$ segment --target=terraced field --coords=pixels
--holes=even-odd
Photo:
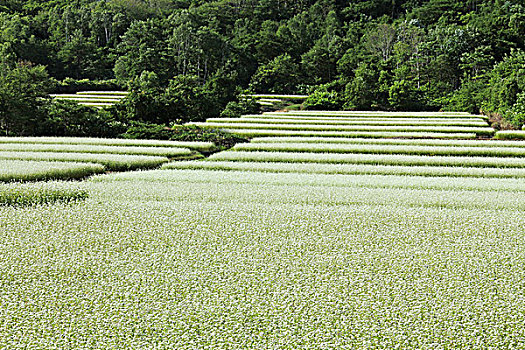
[[[172,160],[182,160],[197,159],[204,156],[200,152],[207,153],[213,152],[216,148],[213,143],[142,140],[103,139],[89,138],[20,137],[0,137],[0,181],[20,181],[54,179],[68,179],[81,178],[105,171],[119,171],[156,168]]]
[[[205,125],[221,124],[225,129],[238,130],[231,125],[260,123],[260,130],[270,134],[203,159],[164,162],[161,169],[97,175],[88,181],[74,183],[48,182],[57,192],[41,192],[41,183],[22,184],[0,209],[0,313],[5,321],[0,328],[0,348],[233,349],[514,349],[525,348],[525,274],[525,181],[525,142],[488,139],[494,132],[482,117],[450,113],[417,113],[297,112],[281,116],[275,113],[235,120],[212,120]],[[288,125],[335,127],[336,135],[282,136]],[[340,134],[339,126],[365,126],[368,137]],[[389,121],[415,130],[375,131],[374,126],[390,128]],[[429,127],[457,129],[453,140],[447,131],[426,132]],[[111,144],[91,142],[93,149],[102,151]],[[148,145],[143,148],[166,148],[167,144]],[[53,205],[25,205],[26,201]],[[55,141],[53,150],[65,150]],[[16,152],[5,149],[0,155]],[[137,147],[127,143],[122,149]],[[47,200],[55,193],[57,200]]]
[[[75,101],[79,104],[88,106],[96,108],[102,108],[114,105],[127,96],[128,93],[123,91],[85,91],[74,94],[54,94],[50,96],[55,99]]]
[[[250,115],[239,118],[216,118],[208,119],[206,123],[192,123],[201,127],[220,128],[245,137],[300,136],[308,137],[375,138],[452,138],[463,139],[481,137],[491,137],[495,132],[487,123],[484,117],[462,113],[383,113],[369,112],[365,113],[347,112],[319,112],[315,114],[311,112],[290,112],[286,113],[265,113],[261,115]]]

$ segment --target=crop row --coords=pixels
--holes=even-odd
[[[106,170],[115,171],[121,171],[141,169],[154,168],[159,166],[169,161],[167,157],[132,155],[98,154],[84,153],[67,153],[45,152],[0,152],[0,159],[7,160],[21,160],[44,161],[77,162],[97,163],[103,165]]]
[[[349,144],[354,145],[396,145],[419,146],[459,147],[518,147],[525,148],[525,143],[521,141],[482,140],[462,140],[422,139],[394,139],[350,138],[328,137],[260,137],[251,139],[250,143],[276,143],[280,144],[287,143],[301,143],[324,144],[335,144],[344,145]]]
[[[110,174],[94,177],[89,181],[98,182],[144,181],[164,183],[179,182],[217,184],[265,184],[289,186],[317,186],[340,187],[393,188],[418,189],[452,190],[491,191],[525,192],[525,183],[522,179],[510,178],[495,178],[488,181],[484,178],[465,178],[389,175],[353,175],[302,173],[277,173],[195,169],[175,169],[173,170],[156,170]]]
[[[309,119],[305,120],[275,119],[249,118],[243,117],[241,118],[213,118],[207,119],[207,123],[244,124],[250,124],[281,125],[285,126],[290,125],[295,125],[299,124],[308,126],[312,125],[327,126],[401,126],[452,126],[475,127],[487,127],[488,125],[484,120],[473,120],[461,121],[463,120],[430,121],[418,119],[407,119],[399,121],[385,120],[315,120]]]
[[[350,153],[373,154],[395,154],[418,155],[461,156],[512,157],[525,157],[525,147],[470,147],[464,146],[460,147],[448,146],[432,146],[410,145],[378,145],[364,144],[302,143],[262,143],[248,143],[238,144],[232,149],[238,151],[278,152],[297,152],[320,153]],[[521,161],[525,164],[525,158]]]
[[[222,129],[240,136],[247,137],[290,137],[294,136],[307,137],[327,137],[350,138],[376,138],[380,139],[389,138],[410,138],[427,139],[431,138],[444,139],[474,139],[478,136],[473,132],[457,132],[453,133],[435,132],[363,132],[357,131],[353,132],[337,131],[316,131],[294,130],[279,130],[257,129]]]
[[[176,203],[195,202],[247,203],[263,203],[277,205],[287,203],[298,205],[378,205],[385,206],[455,208],[501,210],[514,210],[525,211],[525,192],[519,191],[467,189],[453,188],[446,189],[376,186],[328,186],[324,184],[307,186],[290,184],[275,184],[263,182],[247,183],[221,183],[215,184],[210,192],[210,184],[199,180],[195,181],[176,181],[161,183],[148,180],[120,181],[94,183],[90,187],[93,192],[97,192],[102,199],[118,191],[118,201],[156,201]],[[109,186],[113,186],[113,190],[103,193]],[[134,188],[128,192],[123,190]]]
[[[17,160],[0,160],[0,182],[21,181],[38,181],[54,179],[77,179],[84,178],[88,176],[104,172],[104,166],[99,164],[89,163],[61,162],[29,161]]]
[[[419,166],[449,166],[472,167],[511,168],[525,168],[525,163],[523,159],[517,158],[479,157],[441,156],[430,156],[370,154],[339,154],[317,153],[279,152],[264,152],[228,151],[212,155],[208,159],[212,160],[229,161],[258,162],[312,163],[333,163],[384,165]]]
[[[495,138],[503,140],[508,139],[517,139],[521,140],[525,139],[525,130],[502,130],[504,131],[499,131],[495,134]]]
[[[191,123],[197,126],[211,128],[219,128],[231,130],[241,129],[246,130],[251,129],[273,131],[273,130],[294,131],[332,131],[347,132],[351,131],[374,132],[421,132],[444,133],[475,133],[479,135],[484,135],[489,136],[494,133],[494,129],[487,127],[471,127],[437,126],[394,126],[354,125],[350,126],[344,125],[314,125],[292,124],[282,125],[284,124],[244,123],[210,123]]]
[[[372,111],[290,111],[286,112],[267,112],[262,115],[269,115],[278,116],[282,115],[291,116],[353,116],[370,116],[393,117],[405,117],[412,118],[416,117],[421,118],[429,117],[434,118],[440,118],[473,117],[487,119],[487,117],[482,115],[475,115],[464,112],[394,112]]]
[[[163,165],[162,169],[179,169],[212,170],[277,173],[333,174],[354,175],[396,175],[419,176],[442,177],[467,177],[471,178],[475,177],[490,178],[525,178],[525,169],[519,168],[490,168],[468,167],[432,166],[409,166],[387,165],[347,164],[302,163],[258,162],[226,161],[188,161],[170,163]]]
[[[128,146],[115,146],[93,145],[56,144],[15,143],[0,143],[0,152],[50,152],[63,153],[61,152],[78,153],[105,154],[134,155],[144,155],[159,156],[177,158],[196,158],[198,154],[186,148],[164,147],[150,147]]]
[[[27,144],[31,143],[38,144],[55,144],[82,145],[127,146],[154,147],[164,147],[187,148],[194,150],[205,152],[213,152],[216,148],[212,142],[200,142],[178,141],[150,140],[122,139],[87,138],[77,137],[0,137],[0,145],[6,143],[23,143]]]
[[[85,189],[73,188],[57,183],[44,182],[46,183],[41,183],[23,184],[19,183],[13,184],[0,184],[0,206],[30,206],[54,203],[59,202],[71,202],[85,199],[88,197],[88,193]]]
[[[246,119],[250,120],[258,120],[261,122],[268,120],[293,121],[317,121],[321,123],[328,122],[340,122],[338,121],[361,122],[373,121],[382,122],[408,122],[413,121],[418,122],[437,123],[460,122],[482,122],[487,125],[486,119],[475,116],[459,116],[447,118],[417,117],[384,117],[371,115],[369,116],[328,116],[306,115],[290,115],[284,114],[280,115],[262,114],[247,114],[249,115],[244,115],[240,118],[231,118],[241,121]],[[219,120],[224,118],[215,118]]]

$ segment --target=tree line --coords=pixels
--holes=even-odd
[[[521,0],[378,0],[356,1],[330,0],[118,0],[34,1],[5,0],[0,3],[0,129],[6,133],[25,134],[41,133],[53,128],[63,130],[68,114],[73,119],[90,120],[110,134],[120,132],[133,123],[168,125],[215,116],[239,113],[254,106],[244,106],[237,96],[246,90],[256,93],[297,93],[310,95],[306,108],[362,110],[455,110],[498,115],[502,117],[501,126],[520,127],[525,120],[525,5]],[[52,91],[71,91],[82,88],[108,88],[122,87],[132,92],[123,104],[113,109],[97,112],[62,102],[49,102],[45,96]]]

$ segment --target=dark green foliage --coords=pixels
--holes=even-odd
[[[329,91],[326,86],[319,86],[314,92],[310,94],[303,104],[304,109],[311,110],[339,110],[342,106],[342,102],[340,97],[337,91]]]
[[[230,101],[220,115],[221,117],[230,118],[241,117],[242,115],[259,113],[260,108],[258,104],[254,98],[250,97],[243,96],[239,96],[236,101]]]
[[[164,125],[140,123],[135,123],[121,136],[131,139],[153,139],[179,141],[195,141],[212,142],[221,149],[227,149],[233,147],[235,144],[248,141],[248,140],[227,132],[219,130],[207,128],[202,128],[195,125],[177,125],[171,128]]]
[[[52,83],[47,74],[44,67],[40,66],[35,67],[24,65],[20,65],[12,69],[8,68],[0,72],[0,132],[5,135],[34,135],[39,129],[39,123],[45,116],[45,109],[47,93],[51,87]]]
[[[203,85],[196,76],[177,76],[169,81],[167,88],[162,88],[159,84],[156,73],[150,72],[143,72],[141,76],[133,83],[132,92],[113,108],[118,120],[126,120],[157,124],[179,124],[194,121],[203,121],[220,113],[220,107],[215,96]]]
[[[112,138],[117,136],[126,130],[126,125],[114,119],[112,115],[107,111],[100,111],[93,108],[80,105],[73,101],[61,100],[54,100],[46,106],[44,118],[39,125],[39,129],[34,134],[37,136],[68,136],[85,137],[89,136],[94,137]]]
[[[172,128],[173,134],[170,139],[174,141],[201,141],[212,142],[222,149],[228,149],[239,143],[246,142],[249,140],[221,130],[199,127],[194,125],[180,125]]]
[[[516,128],[522,128],[525,124],[525,92],[522,92],[517,95],[516,101],[512,107],[506,115],[509,122]]]
[[[268,63],[259,67],[257,71],[252,77],[250,85],[255,92],[260,93],[268,93],[289,94],[295,92],[300,81],[299,78],[299,68],[298,64],[294,62],[292,57],[288,54],[278,56]]]
[[[172,129],[167,126],[163,124],[156,124],[133,121],[127,129],[126,132],[121,135],[123,138],[132,139],[147,139],[166,140],[170,140],[173,135]]]
[[[311,100],[309,108],[332,108],[340,104],[346,109],[399,110],[427,110],[456,109],[473,112],[497,113],[518,126],[517,96],[524,91],[523,73],[525,42],[525,4],[520,0],[465,1],[453,0],[370,0],[349,2],[329,0],[281,1],[276,0],[232,1],[161,0],[149,1],[110,0],[106,1],[78,0],[30,1],[6,0],[0,7],[0,74],[5,77],[20,66],[34,67],[45,66],[50,77],[60,81],[57,92],[125,88],[133,92],[123,107],[117,107],[115,119],[167,125],[219,116],[222,110],[228,117],[244,112],[236,98],[237,92],[249,87],[256,93],[304,93],[326,83],[333,87],[329,90],[341,99],[335,102],[324,101],[329,95]],[[31,123],[40,118],[35,96],[25,107],[11,107],[17,127],[9,126],[10,132],[17,134],[32,134]],[[0,111],[4,133],[7,126],[7,113]]]

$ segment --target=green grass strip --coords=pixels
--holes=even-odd
[[[224,130],[237,135],[248,138],[255,137],[278,136],[295,136],[326,137],[349,138],[408,138],[429,139],[433,138],[446,139],[474,139],[478,136],[474,133],[439,133],[417,132],[348,132],[326,131],[276,130],[272,130],[262,129],[258,130],[254,129],[222,129]]]
[[[453,140],[431,139],[371,139],[328,137],[260,137],[251,139],[251,143],[311,143],[315,144],[319,143],[346,144],[358,144],[381,145],[409,145],[432,146],[455,147],[525,147],[525,141],[510,141],[488,140]]]
[[[493,178],[525,178],[525,169],[517,168],[485,168],[463,167],[416,166],[375,165],[357,164],[330,164],[308,163],[286,163],[264,162],[210,161],[184,161],[164,164],[161,169],[180,169],[213,170],[241,171],[252,172],[287,173],[328,174],[355,175],[396,175],[419,176],[446,177],[470,177]]]
[[[190,123],[201,127],[216,128],[231,130],[239,129],[246,130],[254,129],[259,130],[275,130],[298,131],[328,131],[351,132],[361,131],[362,132],[422,132],[445,133],[474,133],[481,135],[490,136],[494,134],[495,130],[490,127],[459,127],[437,126],[371,126],[365,125],[361,126],[357,125],[347,126],[313,125],[293,124],[285,125],[258,123],[206,123]]]
[[[65,153],[43,152],[0,152],[0,159],[13,160],[55,161],[68,162],[77,162],[98,163],[104,165],[106,170],[115,171],[121,171],[156,168],[169,161],[167,157],[132,155],[98,154],[82,153]]]
[[[29,206],[46,204],[50,204],[58,202],[72,202],[86,199],[89,193],[85,190],[76,188],[70,188],[54,183],[44,182],[46,183],[23,184],[19,183],[11,184],[0,184],[0,206]]]
[[[104,172],[104,166],[99,164],[89,163],[59,162],[33,161],[9,160],[0,160],[0,182],[23,181],[67,180],[84,178],[96,174]]]
[[[255,152],[233,151],[226,151],[211,156],[207,159],[213,160],[228,161],[278,162],[295,163],[336,163],[383,165],[422,166],[450,166],[473,167],[496,167],[505,168],[509,167],[520,168],[525,168],[525,159],[515,158],[480,157],[430,156],[367,154],[345,154],[313,153],[281,152]]]
[[[207,120],[207,123],[246,124],[257,124],[286,125],[321,125],[325,126],[332,125],[350,126],[355,125],[392,126],[457,126],[480,127],[488,127],[487,123],[481,119],[477,120],[460,121],[454,120],[443,120],[443,119],[436,121],[432,120],[418,119],[390,120],[386,119],[382,120],[319,120],[312,119],[304,120],[275,119],[248,118],[245,117],[241,118],[212,118]]]
[[[212,152],[218,149],[212,142],[171,141],[159,140],[122,139],[87,138],[71,137],[0,137],[0,144],[7,143],[23,143],[46,144],[91,145],[120,146],[158,147],[164,147],[187,148],[194,150],[205,152]]]
[[[292,143],[245,143],[243,144],[238,144],[232,149],[238,151],[288,152],[330,153],[350,153],[373,154],[395,154],[441,156],[465,156],[470,157],[474,156],[495,157],[525,157],[525,148],[521,147],[455,147],[451,146],[447,147],[435,146],[403,145],[368,145],[350,144]]]
[[[503,131],[499,131],[495,134],[494,138],[502,140],[509,139],[521,139],[525,140],[525,130],[505,130]]]
[[[164,147],[151,147],[129,146],[116,146],[94,145],[81,145],[59,144],[8,143],[0,144],[0,152],[58,152],[81,153],[106,154],[140,155],[160,156],[175,158],[196,158],[197,156],[195,152],[186,148]]]

